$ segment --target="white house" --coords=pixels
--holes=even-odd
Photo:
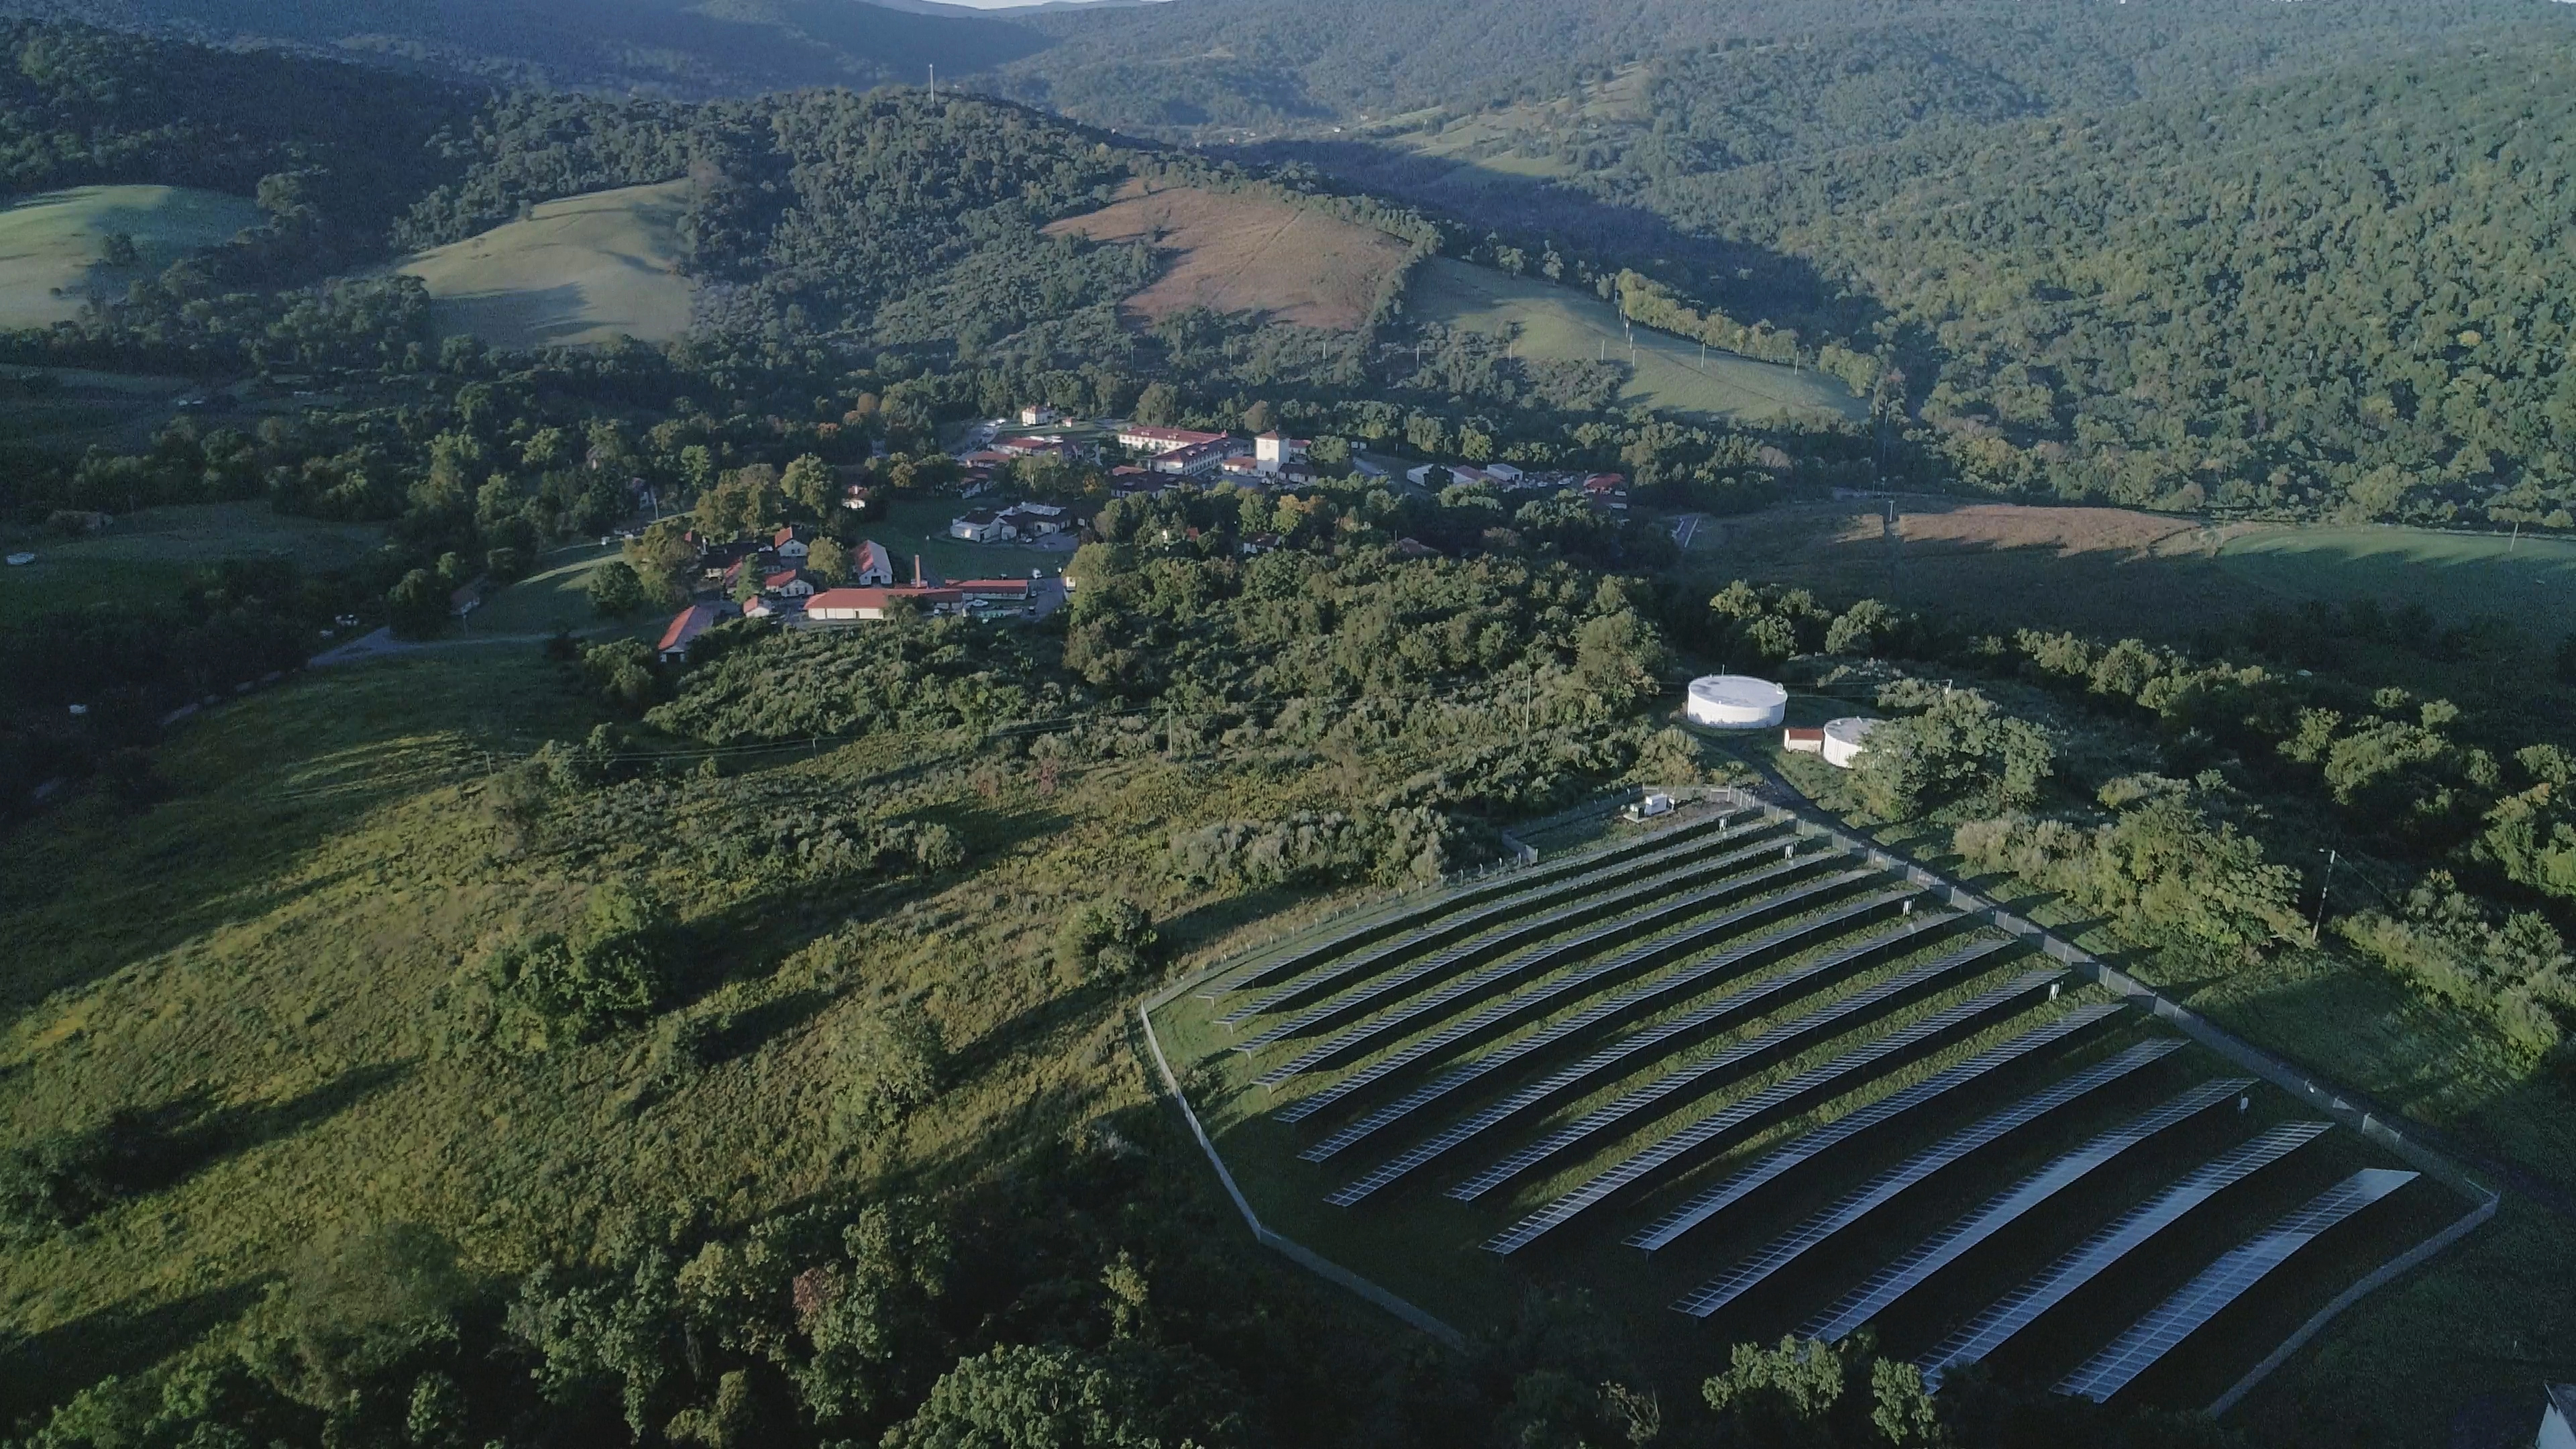
[[[807,541],[793,526],[778,529],[771,542],[772,550],[781,562],[800,564],[809,557],[810,547]]]
[[[1063,506],[1031,502],[1020,504],[1000,514],[998,520],[1010,535],[1032,539],[1065,531],[1067,510]]]
[[[1120,446],[1134,452],[1159,455],[1220,440],[1227,435],[1222,434],[1148,425],[1128,424],[1118,431],[1117,440]]]
[[[1267,474],[1277,474],[1289,467],[1307,462],[1311,440],[1289,438],[1275,431],[1256,435],[1254,461],[1257,471]]]
[[[762,580],[762,593],[785,598],[800,598],[816,593],[815,585],[802,569],[788,569],[767,574]]]
[[[1021,408],[1018,421],[1022,426],[1031,427],[1043,426],[1061,420],[1065,415],[1059,410],[1045,405],[1034,405]]]
[[[968,542],[987,543],[999,541],[1004,537],[1004,525],[997,514],[988,509],[977,509],[953,519],[950,530],[951,536]]]
[[[853,576],[851,581],[854,585],[864,587],[883,587],[895,583],[894,568],[890,554],[881,544],[873,540],[865,540],[852,549]]]

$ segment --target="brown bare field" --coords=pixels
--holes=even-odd
[[[1781,507],[1737,518],[1711,519],[1693,539],[1692,553],[1753,580],[1803,584],[1835,596],[1873,596],[1942,609],[1972,619],[2149,637],[2175,637],[2240,616],[2254,607],[2295,601],[2222,565],[2216,554],[2235,528],[2211,528],[2191,519],[2096,507],[2038,507],[1913,497],[1898,499],[1900,545],[1891,551],[1883,534],[1883,506],[1862,500]]]
[[[1275,321],[1322,329],[1351,331],[1363,324],[1384,280],[1402,263],[1407,249],[1402,241],[1367,227],[1264,199],[1185,188],[1150,191],[1133,181],[1103,210],[1058,221],[1046,229],[1052,234],[1148,245],[1168,258],[1163,276],[1125,301],[1128,315],[1150,322],[1192,306],[1224,313],[1262,312]]]

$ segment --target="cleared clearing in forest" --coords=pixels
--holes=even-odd
[[[424,279],[432,299],[432,326],[439,336],[470,334],[501,348],[590,345],[629,336],[646,341],[665,341],[685,333],[691,318],[692,286],[679,270],[677,227],[687,183],[676,181],[583,194],[537,205],[526,218],[404,259],[396,270]]]
[[[1125,300],[1130,316],[1150,322],[1194,306],[1222,313],[1264,313],[1273,321],[1329,330],[1353,331],[1364,322],[1387,279],[1402,265],[1408,249],[1403,241],[1372,228],[1264,198],[1181,187],[1148,191],[1141,181],[1131,181],[1107,208],[1050,224],[1049,234],[1151,246],[1167,263],[1156,282]]]

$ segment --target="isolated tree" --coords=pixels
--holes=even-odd
[[[816,515],[825,515],[834,504],[837,487],[832,469],[819,456],[809,454],[793,459],[779,482],[784,496]]]
[[[1150,426],[1170,426],[1179,416],[1179,397],[1176,389],[1166,382],[1157,381],[1146,386],[1138,397],[1135,407],[1135,421]]]
[[[410,571],[389,590],[386,599],[389,623],[395,634],[409,638],[427,638],[441,631],[451,617],[450,590],[432,570],[416,568]]]
[[[618,620],[631,617],[646,607],[647,595],[634,567],[620,559],[607,562],[594,569],[586,584],[585,591],[595,611],[602,617]]]

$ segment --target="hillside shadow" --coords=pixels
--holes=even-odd
[[[1900,498],[1901,519],[1938,521],[1909,526],[1893,559],[1875,521],[1863,518],[1878,506],[1862,499],[1835,506],[1782,508],[1722,521],[1709,562],[1714,569],[1757,582],[1791,582],[1829,594],[1876,597],[1904,606],[1938,608],[1969,628],[2045,628],[2177,640],[2237,622],[2257,610],[2295,608],[2303,599],[2253,583],[2205,553],[2150,552],[2149,542],[2190,532],[2194,521],[2108,508],[2008,504],[2004,500]]]
[[[119,1186],[126,1195],[137,1196],[167,1190],[230,1156],[300,1134],[409,1077],[415,1064],[404,1060],[356,1068],[284,1101],[222,1106],[202,1090],[147,1107],[122,1111],[109,1119],[119,1158]]]
[[[32,1334],[0,1338],[0,1424],[42,1415],[102,1376],[135,1374],[222,1324],[238,1318],[260,1298],[264,1284],[251,1280],[164,1302],[144,1304],[133,1300],[86,1314]]]
[[[1679,267],[1693,274],[1693,286],[1745,321],[1764,315],[1796,323],[1818,318],[1845,336],[1890,320],[1876,300],[1832,284],[1811,262],[1751,243],[1685,230],[1650,209],[1611,201],[1553,178],[1492,170],[1461,159],[1427,155],[1355,140],[1282,140],[1237,147],[1209,147],[1208,154],[1259,165],[1304,163],[1364,190],[1408,201],[1480,232],[1491,229],[1515,239],[1539,239],[1598,260],[1617,260],[1649,270]],[[1909,332],[1906,351],[1934,359],[1926,338]]]

